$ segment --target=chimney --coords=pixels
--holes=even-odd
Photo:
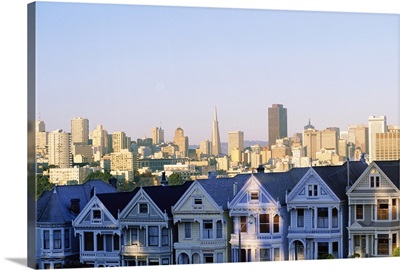
[[[168,186],[168,182],[166,178],[166,173],[164,172],[166,171],[162,172],[161,185],[164,186]]]
[[[265,171],[265,169],[263,165],[261,164],[260,164],[257,169],[257,173],[264,173]]]
[[[71,199],[70,202],[71,202],[70,211],[75,214],[78,214],[80,211],[80,199],[78,199],[74,198],[76,199]]]
[[[237,193],[237,189],[238,183],[235,181],[233,184],[233,195],[234,197]]]
[[[117,182],[118,180],[114,177],[113,177],[108,180],[109,184],[115,188],[116,190],[117,188]]]

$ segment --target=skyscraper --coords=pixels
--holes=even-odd
[[[125,133],[126,132],[118,131],[112,133],[112,151],[114,152],[118,152],[122,150],[120,149],[126,149],[128,148],[127,143],[127,137]]]
[[[183,157],[186,157],[188,154],[188,137],[186,136],[184,136],[184,132],[182,128],[178,127],[175,132],[175,135],[173,141],[178,147],[178,150]]]
[[[156,128],[152,128],[151,133],[152,138],[153,142],[153,144],[155,144],[157,145],[163,142],[164,142],[164,130],[160,127],[154,127]]]
[[[369,160],[370,162],[374,161],[376,157],[376,134],[379,133],[385,133],[387,132],[387,128],[386,117],[384,116],[377,117],[373,116],[370,116],[368,122],[368,140]]]
[[[245,151],[244,150],[244,133],[241,131],[234,131],[232,132],[228,132],[228,156],[232,157],[231,156],[232,154],[232,150],[236,149],[241,152]]]
[[[72,118],[71,123],[71,140],[72,144],[78,143],[83,144],[88,144],[89,136],[89,120],[85,118],[79,117],[75,118]]]
[[[288,109],[284,108],[282,104],[272,104],[272,107],[268,108],[268,142],[269,146],[274,145],[276,141],[276,139],[287,137],[287,110]]]
[[[211,150],[211,154],[217,156],[220,154],[221,154],[221,146],[219,130],[217,116],[217,110],[215,107],[213,124],[212,131]]]
[[[71,165],[71,147],[70,134],[64,132],[60,129],[54,131],[49,133],[48,141],[49,145],[49,165],[54,165],[60,168],[69,168]]]
[[[92,131],[92,146],[99,152],[101,156],[109,152],[108,138],[108,134],[106,130],[104,130],[102,125],[98,125],[96,129]]]

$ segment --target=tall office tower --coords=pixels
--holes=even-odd
[[[40,120],[37,120],[36,123],[36,132],[45,132],[45,125],[44,121]]]
[[[119,131],[112,133],[112,152],[118,152],[122,149],[126,149],[127,147],[127,138],[125,132]]]
[[[276,140],[282,138],[287,137],[287,109],[282,106],[284,105],[278,104],[272,104],[272,107],[268,108],[268,142],[269,146],[276,144]]]
[[[212,129],[211,151],[211,154],[217,156],[222,153],[221,149],[221,145],[220,138],[218,122],[217,117],[217,110],[215,107],[214,116],[214,117]]]
[[[79,117],[75,118],[71,118],[71,140],[72,144],[78,143],[87,145],[89,140],[89,120],[85,118]]]
[[[384,133],[377,133],[376,136],[376,145],[375,160],[399,160],[400,158],[400,129],[393,129],[388,132]]]
[[[364,125],[350,125],[348,128],[348,142],[352,143],[356,146],[354,147],[359,147],[363,153],[367,153],[368,151],[368,127]]]
[[[211,142],[208,140],[204,140],[206,141],[201,141],[199,147],[199,153],[204,155],[209,156],[211,152]]]
[[[241,152],[245,151],[244,150],[244,133],[241,131],[231,131],[233,132],[228,132],[228,156],[231,157],[233,148],[234,149],[238,149]]]
[[[175,143],[178,147],[178,150],[181,156],[186,157],[187,157],[188,153],[188,137],[186,136],[184,136],[184,132],[182,128],[178,127],[175,132],[175,135],[173,139],[174,145]]]
[[[374,117],[376,116],[370,116],[368,122],[368,146],[369,162],[371,162],[375,160],[376,150],[376,134],[379,133],[383,133],[387,132],[387,129],[386,116]]]
[[[317,130],[309,128],[303,131],[303,145],[306,157],[309,158],[315,159],[316,157],[316,152],[321,150],[321,132]]]
[[[100,155],[101,156],[102,156],[107,153],[109,153],[108,137],[108,133],[105,129],[104,130],[102,125],[98,125],[93,131],[92,134],[92,145],[96,152],[99,151]]]
[[[332,150],[336,152],[334,153],[338,153],[338,147],[339,135],[340,131],[339,128],[335,127],[330,127],[321,131],[321,148],[323,148],[327,150]],[[319,148],[318,152],[320,150]]]
[[[52,131],[48,135],[49,157],[49,165],[54,165],[60,168],[69,168],[72,162],[71,149],[71,137],[69,133],[65,133],[60,129]]]
[[[157,145],[164,142],[164,130],[160,127],[154,127],[156,128],[152,128],[151,133],[151,137],[153,141],[153,144]]]

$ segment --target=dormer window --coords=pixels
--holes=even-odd
[[[250,200],[253,201],[258,201],[259,199],[259,193],[257,191],[254,191],[250,192]]]
[[[308,187],[308,196],[311,197],[317,197],[318,195],[318,185],[316,184],[309,184]]]
[[[139,206],[139,213],[142,214],[147,214],[148,212],[148,204],[146,203],[140,203]]]
[[[102,214],[101,210],[97,209],[93,209],[95,210],[92,210],[92,222],[101,222],[102,220]]]
[[[380,179],[379,175],[371,175],[370,178],[370,187],[373,188],[378,188],[380,185]]]
[[[202,198],[194,198],[194,205],[199,206],[203,204]]]

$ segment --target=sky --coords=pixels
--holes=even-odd
[[[32,232],[27,225],[27,171],[25,165],[27,161],[27,104],[33,102],[27,98],[27,74],[33,71],[27,69],[27,4],[32,1],[17,0],[5,0],[0,2],[0,31],[2,40],[0,44],[1,68],[0,86],[2,90],[1,107],[2,121],[0,137],[3,142],[1,160],[5,167],[4,174],[8,181],[7,187],[1,189],[2,194],[0,198],[1,204],[11,206],[2,208],[3,217],[8,217],[10,222],[1,222],[0,238],[3,244],[1,248],[0,265],[2,269],[26,269],[26,234]],[[247,8],[252,7],[273,9],[347,11],[400,14],[400,2],[396,0],[365,0],[361,1],[351,0],[282,0],[278,1],[270,0],[257,1],[253,0],[184,0],[115,0],[115,2],[150,4],[167,4],[197,6],[238,6]],[[290,268],[290,264],[300,270],[307,270],[311,267],[327,269],[346,269],[380,267],[382,263],[393,264],[392,258],[370,258],[366,260],[320,260],[301,263],[295,262],[276,263],[270,262],[276,270]],[[69,120],[63,120],[59,119],[57,123],[52,123],[52,115],[59,111],[67,111],[65,105],[59,109],[48,113],[42,107],[42,119],[46,118],[46,124],[49,129],[60,127],[69,130]],[[392,114],[396,112],[392,105],[395,101],[394,96],[387,97],[376,95],[363,99],[386,103]],[[204,121],[205,125],[211,126],[214,104],[206,108],[203,103],[205,117],[210,117],[209,121]],[[230,265],[207,265],[207,269],[240,269],[239,265]],[[221,128],[234,129],[221,124],[223,118],[230,119],[221,107],[217,110]],[[259,114],[260,118],[265,116],[267,108],[273,101],[269,99],[262,104],[265,108]],[[345,112],[355,107],[364,112],[366,107],[360,102],[351,107],[344,107]],[[302,114],[302,109],[289,115],[289,126],[293,129],[295,124],[290,117]],[[201,265],[180,266],[184,269],[206,269]],[[249,106],[246,111],[246,115],[250,114],[252,110],[258,109],[258,106]],[[317,123],[317,113],[312,118],[318,128],[324,123]],[[112,2],[109,0],[85,0],[85,2]],[[254,268],[261,270],[264,264],[253,263]],[[209,126],[203,130],[206,137],[211,132]],[[378,93],[387,88],[373,86]],[[336,116],[332,113],[330,117],[338,121],[343,117]],[[104,111],[99,107],[93,107],[93,100],[91,104],[94,111]],[[55,90],[69,82],[61,81]],[[255,103],[261,102],[259,97],[250,99]],[[281,80],[282,83],[290,84],[291,80]],[[396,117],[385,112],[390,120]],[[369,80],[382,74],[374,76],[363,77]],[[259,133],[260,137],[267,132],[263,129]],[[255,123],[250,117],[246,123]],[[298,126],[302,127],[304,122],[302,118]],[[343,118],[346,119],[355,114],[348,114]],[[394,56],[390,60],[397,61],[398,57]],[[372,113],[380,114],[383,109],[379,107],[379,112]],[[91,122],[95,123],[99,120],[92,118]],[[234,109],[228,112],[232,113],[239,111]],[[246,101],[241,95],[240,102]],[[71,0],[63,0],[63,2],[75,2]],[[70,118],[73,113],[68,113],[67,118]],[[281,101],[288,105],[289,100]],[[366,118],[362,117],[361,121],[365,122]],[[390,29],[385,26],[380,29]],[[367,84],[364,89],[370,89]],[[223,106],[219,102],[216,106]],[[58,66],[56,62],[53,68]],[[333,98],[329,97],[328,102]],[[110,125],[109,129],[114,130]]]
[[[385,115],[391,124],[399,124],[398,96],[399,84],[399,19],[397,15],[383,14],[266,10],[223,8],[208,8],[38,2],[37,10],[37,118],[45,122],[47,132],[60,128],[69,133],[71,117],[84,117],[88,119],[91,131],[100,123],[108,132],[123,131],[134,140],[144,137],[151,137],[151,128],[161,126],[165,132],[165,139],[171,142],[176,128],[181,127],[189,138],[189,145],[211,138],[214,109],[217,110],[221,141],[227,141],[228,131],[242,130],[246,140],[268,140],[268,107],[275,103],[284,105],[288,113],[288,136],[301,132],[309,120],[318,130],[334,126],[346,131],[349,124],[366,124],[370,115]]]

